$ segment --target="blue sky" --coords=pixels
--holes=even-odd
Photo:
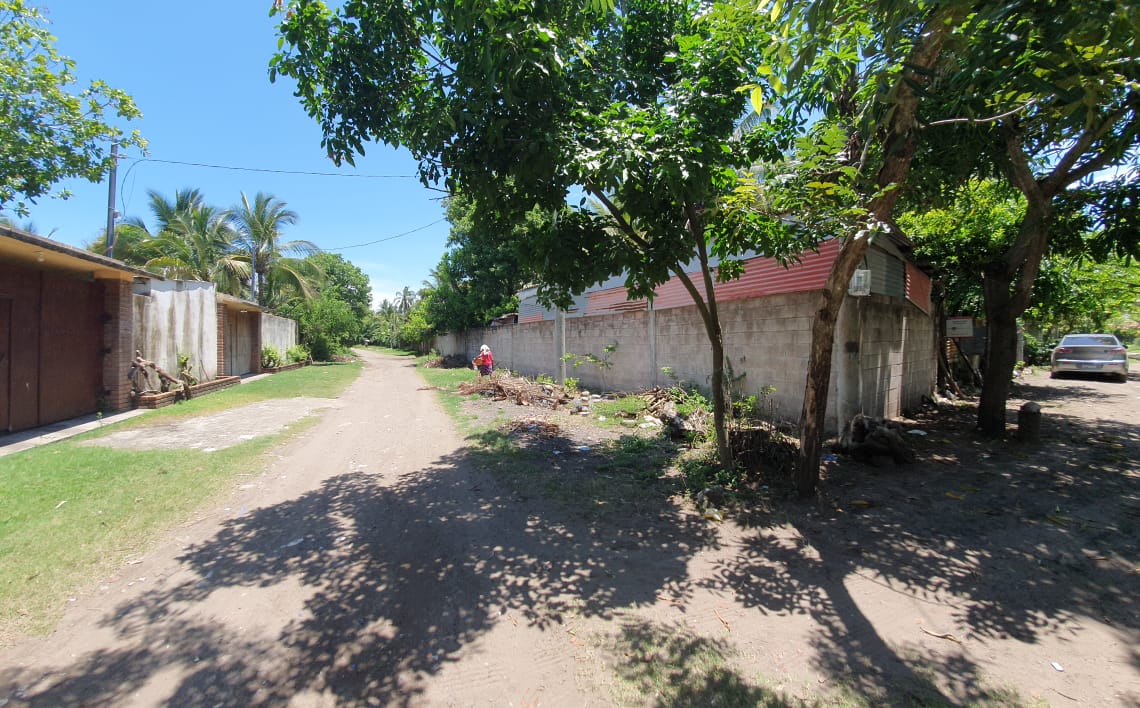
[[[416,163],[407,152],[377,143],[355,166],[336,167],[321,148],[319,125],[304,112],[287,79],[270,84],[266,67],[276,48],[275,18],[268,17],[272,0],[199,0],[190,3],[159,0],[32,0],[48,17],[58,52],[74,60],[81,84],[97,78],[132,95],[144,117],[123,126],[137,128],[149,142],[149,162],[136,152],[119,162],[116,208],[125,216],[137,216],[152,224],[146,191],[155,190],[171,199],[181,188],[199,188],[209,204],[226,208],[239,203],[242,190],[251,197],[260,190],[275,195],[299,214],[299,222],[285,232],[286,239],[304,239],[343,256],[369,275],[376,304],[406,286],[418,290],[443,253],[449,228],[437,191],[425,189],[415,177]],[[31,208],[30,220],[40,234],[79,247],[96,239],[106,225],[108,185],[76,180],[60,184],[75,194],[68,200],[44,198]],[[331,177],[250,171],[260,169],[339,174]],[[233,170],[164,163],[155,160],[246,168]]]

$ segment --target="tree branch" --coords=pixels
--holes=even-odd
[[[919,127],[924,129],[937,126],[961,123],[974,124],[980,124],[997,122],[1026,110],[1035,104],[1038,100],[1032,99],[1024,105],[1001,114],[985,118],[956,118],[944,119],[927,123],[920,123]]]
[[[622,233],[637,247],[648,251],[649,244],[633,227],[624,214],[599,188],[592,184],[585,185],[587,191],[604,205],[617,224]]]
[[[1098,151],[1095,156],[1083,165],[1076,167],[1077,163],[1081,156],[1087,153],[1096,141],[1103,137],[1125,116],[1129,109],[1126,104],[1109,113],[1096,125],[1087,126],[1071,147],[1067,150],[1049,176],[1044,181],[1043,188],[1050,198],[1064,189],[1069,185],[1109,164],[1113,158],[1111,154],[1104,151]]]

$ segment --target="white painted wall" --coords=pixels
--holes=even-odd
[[[296,346],[298,340],[298,330],[297,323],[293,320],[266,313],[261,313],[261,340],[262,348],[269,346],[276,348],[284,361],[289,348]]]
[[[141,351],[143,357],[154,362],[175,377],[178,372],[178,357],[180,353],[189,354],[194,376],[201,381],[211,380],[217,377],[217,319],[214,284],[196,281],[166,281],[152,280],[148,284],[136,286],[133,297],[134,319],[133,341],[135,350]]]

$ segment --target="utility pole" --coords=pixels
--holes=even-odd
[[[111,164],[109,177],[108,210],[107,218],[105,256],[114,258],[115,229],[115,203],[116,175],[118,155],[118,146],[116,142],[111,149]]]

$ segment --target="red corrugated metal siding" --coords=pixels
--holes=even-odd
[[[625,288],[620,286],[603,290],[589,292],[587,304],[585,310],[585,315],[606,314],[621,312],[640,311],[646,309],[646,300],[627,300],[627,292]]]
[[[518,322],[520,324],[539,322],[543,321],[544,317],[543,312],[538,313],[519,317]]]
[[[824,286],[840,245],[838,238],[822,243],[818,253],[810,252],[804,255],[800,263],[785,268],[772,258],[758,257],[746,261],[744,274],[738,280],[717,284],[715,290],[718,301],[725,301],[815,290]],[[675,277],[657,288],[654,309],[658,310],[691,305],[693,301],[679,280]]]
[[[930,278],[912,263],[906,262],[906,297],[924,312],[930,315],[931,309],[931,298],[932,284]]]

